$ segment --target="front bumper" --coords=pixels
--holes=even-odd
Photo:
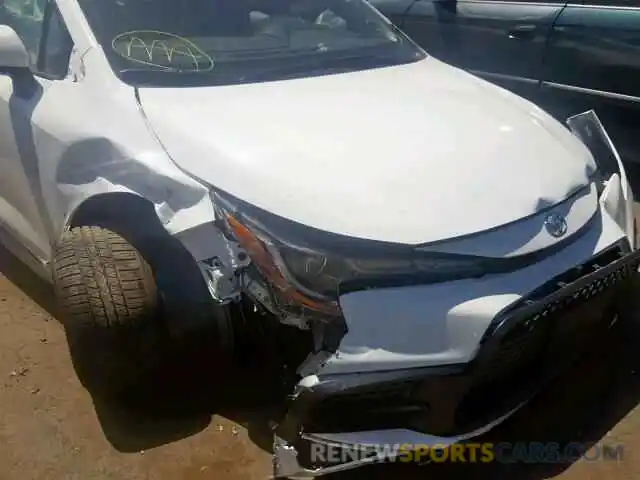
[[[327,376],[308,386],[301,386],[292,399],[286,416],[276,432],[274,464],[276,477],[307,478],[356,467],[380,460],[376,455],[338,464],[317,461],[311,454],[312,445],[321,444],[356,450],[366,446],[382,448],[393,444],[438,445],[457,443],[484,433],[511,415],[543,386],[577,358],[592,338],[614,321],[617,296],[622,294],[640,264],[640,251],[632,252],[627,240],[622,240],[583,263],[560,274],[504,309],[493,319],[480,342],[476,355],[469,363],[389,371]]]

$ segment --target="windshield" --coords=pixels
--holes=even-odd
[[[126,83],[148,86],[187,86],[244,83],[320,75],[414,62],[425,56],[422,51],[364,0],[78,0],[113,69]]]

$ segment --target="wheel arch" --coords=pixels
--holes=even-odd
[[[65,223],[65,231],[80,227],[100,227],[115,231],[136,248],[149,263],[154,273],[155,281],[162,294],[164,306],[170,305],[168,315],[171,334],[181,336],[190,331],[197,331],[200,326],[215,322],[226,349],[231,343],[226,310],[214,302],[204,278],[200,270],[188,235],[184,238],[183,234],[174,234],[166,229],[157,213],[156,205],[148,199],[135,193],[118,191],[95,194],[83,200],[70,212]],[[196,235],[195,244],[202,243],[201,237]]]
[[[156,212],[155,206],[151,201],[136,193],[120,191],[116,192],[106,192],[93,195],[83,200],[72,209],[67,216],[63,231],[79,226],[102,225],[106,223],[110,225],[120,225],[124,227],[131,227],[142,228],[146,226],[160,227],[164,228],[162,223]]]

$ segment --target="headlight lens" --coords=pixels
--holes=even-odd
[[[307,289],[326,297],[337,297],[340,292],[365,288],[378,285],[403,283],[411,280],[415,282],[433,282],[451,279],[452,275],[469,277],[482,274],[481,265],[441,258],[347,258],[305,250],[299,250],[286,246],[278,251],[283,265],[294,279]]]
[[[353,251],[349,254],[331,252],[285,239],[286,232],[273,232],[263,221],[264,211],[259,221],[256,216],[224,197],[214,194],[214,203],[227,228],[244,248],[259,271],[278,292],[281,299],[309,309],[327,313],[339,312],[337,298],[344,292],[369,288],[376,286],[387,286],[411,283],[426,283],[481,276],[486,273],[482,259],[478,257],[436,254],[420,252],[409,246],[380,247],[376,250],[361,252]]]

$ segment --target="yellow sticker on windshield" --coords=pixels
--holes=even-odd
[[[112,40],[112,47],[114,51],[127,60],[146,66],[158,68],[164,71],[177,72],[206,72],[214,69],[214,60],[192,41],[183,37],[166,32],[150,30],[136,30],[119,34]]]

